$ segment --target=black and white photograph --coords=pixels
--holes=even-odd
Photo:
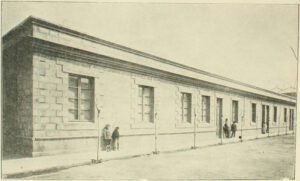
[[[296,180],[300,178],[297,172],[296,149],[299,145],[297,118],[297,99],[298,81],[300,5],[298,1],[272,1],[262,2],[240,1],[225,2],[211,1],[135,1],[27,0],[13,1],[1,0],[1,179],[8,180],[137,180],[143,181],[158,180]]]

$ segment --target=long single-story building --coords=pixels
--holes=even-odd
[[[223,138],[222,126],[227,118],[229,127],[232,122],[237,122],[237,135],[244,139],[293,133],[296,119],[296,101],[294,97],[277,93],[240,82],[168,60],[104,40],[58,25],[33,17],[29,17],[22,23],[3,36],[3,74],[3,123],[3,145],[4,153],[15,153],[28,156],[34,156],[91,151],[96,149],[98,134],[106,124],[110,124],[112,131],[116,126],[120,127],[120,149],[124,151],[135,151],[146,152],[172,150],[221,142]]]

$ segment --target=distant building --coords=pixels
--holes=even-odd
[[[34,156],[65,153],[95,151],[97,146],[98,120],[101,131],[106,124],[110,124],[112,130],[116,126],[120,127],[120,149],[127,151],[149,152],[154,151],[155,147],[160,151],[185,148],[219,142],[222,136],[222,128],[225,118],[229,119],[229,124],[236,121],[238,129],[237,134],[246,139],[262,136],[292,133],[294,128],[296,102],[294,97],[280,94],[210,73],[103,40],[54,24],[30,16],[24,22],[7,33],[3,38],[3,148],[5,152]],[[98,108],[101,112],[98,118]]]

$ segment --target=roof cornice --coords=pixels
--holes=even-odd
[[[59,25],[37,18],[30,16],[24,21],[19,25],[14,28],[5,35],[4,34],[3,39],[4,45],[8,41],[11,36],[15,37],[17,33],[25,29],[29,29],[29,31],[32,31],[32,26],[35,25],[59,32],[65,34],[73,36],[82,39],[102,45],[115,49],[123,51],[132,54],[150,59],[161,63],[171,65],[183,69],[211,77],[226,81],[247,87],[273,94],[291,99],[295,99],[294,97],[288,96],[255,86],[238,81],[228,78],[215,74],[211,73],[192,67],[182,64],[171,61],[167,59],[161,58],[151,54],[140,51],[121,45],[104,40],[84,33],[77,31],[71,29],[64,26]],[[29,34],[28,36],[33,36]]]

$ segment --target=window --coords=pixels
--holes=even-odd
[[[232,122],[238,122],[238,101],[232,101]]]
[[[148,122],[153,123],[154,121],[154,91],[153,87],[143,86],[139,86],[138,103],[138,109],[139,121],[144,122]]]
[[[254,103],[252,103],[252,122],[255,123],[256,123],[256,104]]]
[[[208,96],[202,96],[202,122],[210,123],[210,97]]]
[[[187,93],[181,93],[181,114],[182,122],[185,123],[191,123],[191,94]]]
[[[69,75],[69,96],[68,94],[69,107],[68,111],[69,115],[69,120],[76,121],[93,121],[93,111],[94,105],[93,107],[94,101],[94,83],[93,78],[75,75]]]
[[[278,107],[274,106],[274,113],[273,118],[273,122],[277,122],[277,108]]]
[[[287,122],[287,108],[284,108],[284,122]]]

